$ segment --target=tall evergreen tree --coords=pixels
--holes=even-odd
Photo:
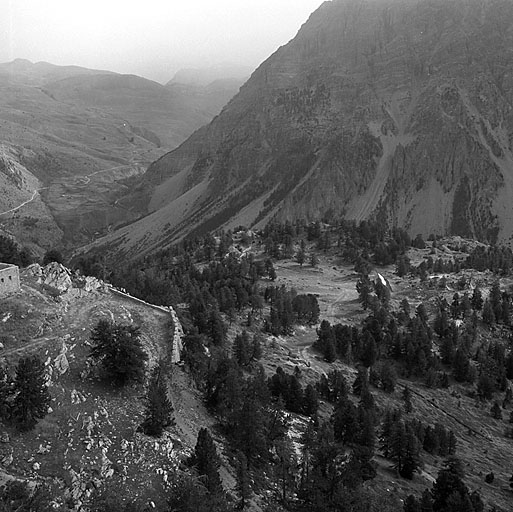
[[[305,389],[304,395],[303,406],[303,413],[308,416],[316,416],[319,404],[317,392],[312,384],[308,384]]]
[[[306,255],[305,244],[304,240],[301,240],[300,245],[300,247],[296,253],[295,258],[297,262],[302,267],[306,260]]]
[[[356,286],[357,291],[359,295],[359,300],[364,310],[368,308],[371,302],[372,298],[371,291],[372,293],[372,284],[367,274],[361,274]]]
[[[407,386],[405,386],[402,395],[404,407],[404,411],[408,414],[412,412],[413,408],[412,398],[412,394],[411,389]]]
[[[235,359],[240,366],[246,366],[252,361],[253,352],[248,332],[244,331],[236,336],[233,343],[233,351]]]
[[[470,363],[469,358],[465,351],[460,346],[456,351],[453,363],[453,373],[454,377],[458,382],[462,382],[467,381],[469,377],[470,367]]]
[[[11,410],[12,419],[21,431],[27,431],[34,428],[38,420],[46,416],[51,399],[45,379],[45,367],[43,362],[36,356],[21,358],[17,364],[14,385],[14,397]]]
[[[359,433],[358,410],[348,398],[341,398],[336,405],[332,417],[333,431],[335,439],[343,444],[348,445],[353,443],[357,440]]]
[[[220,460],[213,440],[208,429],[202,427],[198,434],[197,441],[192,459],[193,464],[200,476],[203,476],[205,480],[205,486],[211,495],[219,494],[223,491],[219,472]]]
[[[383,390],[388,393],[392,393],[395,389],[397,382],[397,375],[395,369],[390,363],[386,362],[381,365],[380,372],[380,379]]]
[[[472,306],[474,310],[479,311],[482,309],[484,303],[481,291],[479,287],[475,287],[472,296],[470,300]]]
[[[150,379],[148,389],[146,394],[145,415],[141,428],[144,433],[151,436],[160,437],[164,429],[168,426],[174,424],[172,404],[167,395],[167,391],[166,380],[163,374],[162,367],[160,364],[153,369]]]
[[[375,339],[369,331],[365,331],[361,356],[360,359],[363,365],[367,368],[371,367],[376,361],[378,356],[378,350]]]
[[[90,358],[100,362],[113,382],[118,385],[123,385],[132,380],[141,382],[144,377],[144,369],[147,356],[142,347],[139,326],[118,324],[102,318],[91,332],[92,346],[90,350]]]
[[[394,462],[394,469],[402,476],[408,479],[412,479],[415,471],[417,471],[420,465],[420,444],[413,430],[409,424],[405,424],[401,419],[393,425],[391,433],[390,449],[390,456]]]
[[[236,456],[236,490],[239,496],[239,509],[243,510],[247,507],[248,502],[252,495],[250,473],[249,475],[247,459],[243,453],[239,451]]]
[[[487,299],[484,303],[482,314],[482,319],[484,323],[490,326],[491,326],[496,322],[496,318],[494,310],[492,305],[490,301]]]
[[[295,482],[295,476],[297,469],[297,463],[294,451],[288,438],[284,437],[275,443],[276,454],[278,458],[278,462],[276,467],[280,490],[280,498],[283,504],[287,506],[289,495],[294,494]]]
[[[316,253],[314,252],[313,252],[310,254],[310,258],[309,263],[312,267],[316,268],[319,264],[319,259]]]

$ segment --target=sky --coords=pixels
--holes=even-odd
[[[0,62],[7,62],[20,57],[34,62],[45,61],[60,65],[78,65],[91,68],[136,74],[162,82],[169,80],[178,69],[213,67],[226,63],[256,67],[279,47],[292,39],[311,13],[322,4],[321,0],[63,0],[0,0]]]

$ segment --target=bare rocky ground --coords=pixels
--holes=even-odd
[[[36,277],[24,275],[22,279],[22,291],[0,301],[0,335],[4,348],[0,354],[6,363],[14,363],[23,355],[36,354],[45,360],[51,377],[50,390],[52,397],[51,411],[37,426],[34,432],[19,434],[4,425],[2,429],[5,433],[0,444],[0,461],[5,475],[53,482],[76,506],[80,505],[96,487],[108,486],[128,499],[141,498],[163,485],[169,474],[176,466],[181,455],[189,453],[195,444],[197,433],[201,427],[213,423],[184,371],[174,366],[172,373],[172,398],[177,411],[177,425],[169,430],[162,439],[155,440],[136,432],[142,418],[142,387],[131,387],[121,390],[110,387],[98,379],[94,370],[88,371],[86,364],[91,328],[102,318],[109,318],[119,322],[141,325],[143,343],[150,357],[149,365],[153,365],[158,358],[168,355],[172,334],[167,313],[113,294],[106,287],[88,292],[74,288],[59,297],[42,289]],[[65,354],[70,368],[60,375],[58,358]]]

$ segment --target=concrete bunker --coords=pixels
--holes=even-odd
[[[19,269],[16,265],[8,264],[4,263],[0,263],[0,297],[4,297],[12,293],[14,293],[20,290]]]

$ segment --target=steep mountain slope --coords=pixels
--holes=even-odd
[[[85,243],[119,223],[135,219],[140,214],[131,212],[129,206],[116,204],[116,199],[126,187],[123,179],[142,173],[152,161],[178,145],[197,128],[207,123],[221,108],[220,102],[228,101],[226,90],[214,91],[209,98],[197,98],[196,88],[171,89],[140,77],[86,69],[75,66],[58,66],[41,62],[36,64],[19,59],[10,63],[0,64],[0,141],[15,168],[24,169],[32,175],[37,185],[25,187],[24,192],[11,180],[1,181],[0,214],[0,228],[13,234],[23,243],[31,243],[44,248],[63,242],[72,246]],[[52,236],[37,236],[38,231],[44,232],[43,224],[52,225]],[[24,205],[24,201],[31,198],[35,194],[34,200]],[[38,204],[42,205],[40,209],[33,209]]]
[[[148,170],[134,194],[146,218],[103,241],[128,253],[163,246],[191,232],[201,232],[221,226],[259,225],[273,215],[280,219],[317,218],[344,213],[348,218],[361,219],[379,216],[414,233],[452,233],[506,241],[513,235],[513,210],[509,198],[513,197],[512,109],[513,79],[510,52],[513,35],[513,3],[503,0],[369,0],[365,2],[337,0],[324,3],[302,27],[296,37],[262,64],[237,95],[209,125],[192,135],[182,146],[158,160]]]

